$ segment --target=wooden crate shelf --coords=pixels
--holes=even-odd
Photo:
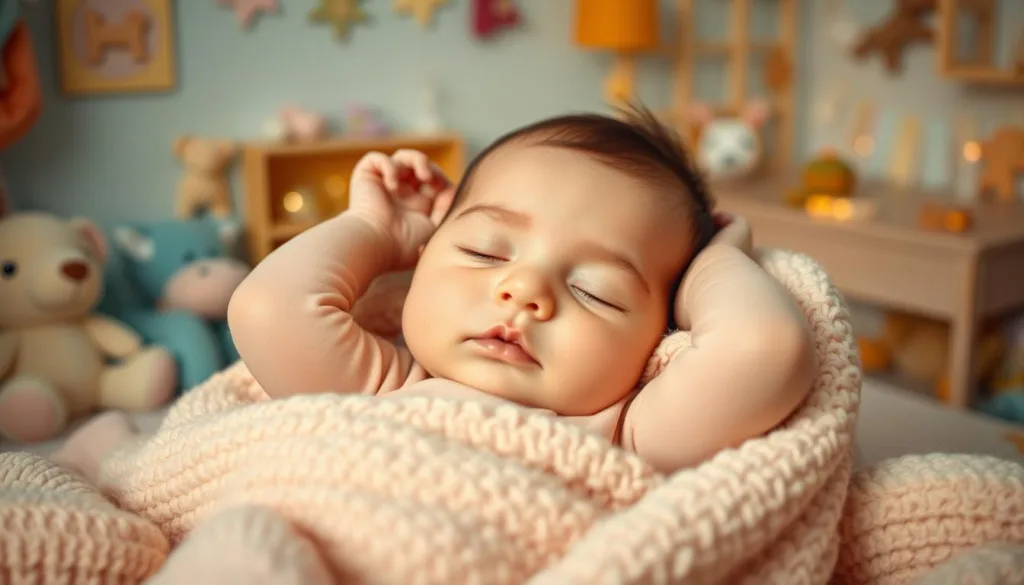
[[[378,138],[341,138],[302,144],[286,144],[259,142],[247,143],[243,150],[243,165],[246,207],[246,233],[250,261],[257,264],[274,249],[313,225],[342,211],[348,206],[348,186],[351,173],[357,161],[368,152],[377,151],[387,153],[406,148],[423,151],[454,181],[460,180],[465,164],[465,141],[458,133],[432,135],[394,135]],[[315,199],[318,212],[312,219],[294,220],[284,211],[283,202],[286,194],[301,190]]]

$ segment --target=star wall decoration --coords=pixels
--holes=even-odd
[[[332,25],[335,37],[340,40],[347,40],[352,26],[356,24],[368,22],[368,14],[360,7],[361,0],[319,0],[321,4],[310,13],[310,18],[313,22]]]
[[[278,0],[218,0],[218,4],[224,7],[231,8],[234,12],[239,25],[244,29],[250,28],[259,14],[265,12],[272,12],[276,13],[279,9]]]
[[[428,28],[433,25],[434,17],[434,13],[442,6],[448,3],[448,0],[394,0],[393,10],[397,13],[404,14],[412,14],[413,16],[423,28]]]

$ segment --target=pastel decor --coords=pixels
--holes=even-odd
[[[176,85],[176,62],[174,50],[172,0],[55,0],[57,60],[61,89],[67,94],[149,93],[171,91]]]
[[[574,42],[585,49],[611,51],[615,56],[613,67],[605,82],[604,92],[606,100],[611,104],[619,106],[629,102],[635,96],[636,54],[655,50],[660,44],[659,7],[657,0],[575,0]]]

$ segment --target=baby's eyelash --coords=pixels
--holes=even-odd
[[[474,251],[474,250],[462,247],[458,247],[459,251],[469,256],[483,261],[492,262],[498,262],[503,261],[506,259]]]
[[[571,288],[581,297],[586,301],[595,302],[613,309],[622,311],[621,308],[606,301],[578,287],[572,286]]]

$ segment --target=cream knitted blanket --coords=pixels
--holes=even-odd
[[[13,582],[16,575],[116,574],[117,582],[140,583],[172,553],[151,583],[257,582],[210,575],[211,567],[230,565],[231,550],[253,553],[256,565],[291,563],[292,579],[260,582],[422,584],[533,584],[537,585],[683,583],[903,583],[921,577],[929,583],[1020,583],[1024,573],[1024,468],[992,458],[945,455],[905,458],[851,475],[851,444],[861,376],[844,304],[819,267],[804,256],[769,251],[761,263],[798,297],[818,340],[819,376],[809,399],[780,429],[721,454],[699,467],[663,478],[638,458],[569,423],[521,409],[433,398],[318,395],[270,401],[241,364],[233,367],[181,398],[154,437],[128,447],[104,462],[102,488],[119,510],[59,469],[27,455],[0,456],[0,572],[0,584]],[[687,336],[676,333],[660,346],[645,376],[654,376]]]

